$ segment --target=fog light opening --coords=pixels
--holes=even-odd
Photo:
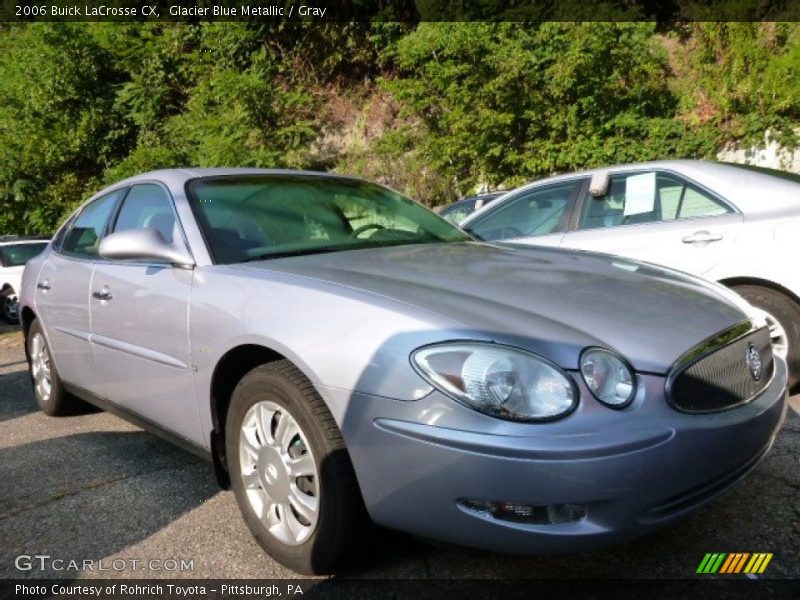
[[[585,517],[587,512],[585,506],[574,504],[532,505],[508,502],[488,501],[469,499],[461,499],[457,502],[461,507],[472,513],[502,521],[525,524],[552,525],[579,521]]]

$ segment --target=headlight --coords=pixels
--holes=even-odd
[[[490,343],[472,342],[453,342],[434,345],[419,349],[412,354],[412,363],[421,375],[439,390],[472,408],[489,416],[518,421],[544,421],[562,417],[574,410],[579,396],[572,380],[556,366],[542,357],[517,349]]]
[[[593,395],[602,403],[612,408],[624,408],[633,400],[636,390],[635,380],[631,369],[624,360],[610,351],[599,348],[588,348],[581,354],[580,367],[583,378]]]

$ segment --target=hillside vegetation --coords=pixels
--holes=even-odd
[[[480,186],[509,186],[544,175],[603,164],[673,157],[711,157],[728,142],[762,140],[766,131],[792,147],[800,119],[800,23],[701,23],[667,26],[650,23],[311,23],[278,23],[119,24],[99,23],[0,25],[0,233],[50,233],[69,211],[102,185],[145,170],[176,166],[250,166],[322,169],[361,175],[386,183],[430,205],[445,203]]]

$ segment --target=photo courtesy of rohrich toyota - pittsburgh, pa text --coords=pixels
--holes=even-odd
[[[284,600],[612,598],[631,600],[800,598],[800,3],[775,0],[0,0],[0,600]]]

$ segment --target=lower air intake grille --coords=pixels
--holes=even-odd
[[[768,328],[754,329],[746,327],[743,333],[735,328],[701,345],[675,366],[667,381],[667,397],[676,409],[686,412],[702,413],[726,410],[750,402],[770,383],[774,370],[774,361]]]

